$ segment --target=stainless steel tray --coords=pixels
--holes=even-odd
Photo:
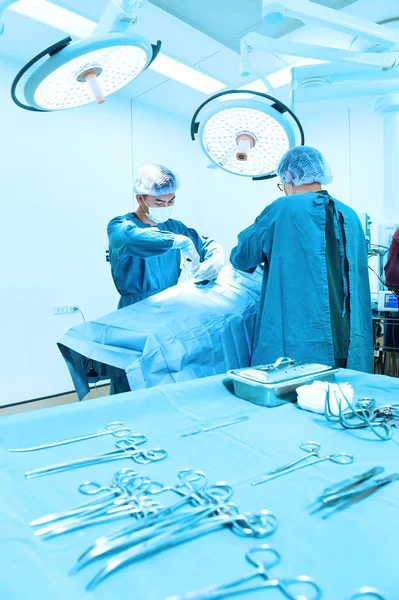
[[[316,380],[332,380],[339,369],[334,367],[313,363],[298,362],[286,357],[281,357],[273,364],[228,371],[227,376],[231,378],[236,396],[259,405],[267,407],[272,407],[296,400],[295,392],[298,387],[307,383],[311,383]]]

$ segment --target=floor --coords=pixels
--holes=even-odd
[[[37,400],[21,404],[19,404],[3,408],[0,407],[0,417],[3,416],[15,414],[57,406],[71,403],[79,401],[76,393],[74,392],[63,395],[51,397],[41,400]],[[109,395],[110,391],[109,385],[103,385],[92,389],[89,394],[85,397],[83,401],[86,401],[91,399]]]

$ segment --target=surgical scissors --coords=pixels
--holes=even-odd
[[[137,463],[142,464],[148,464],[162,460],[166,458],[168,454],[165,450],[158,448],[146,451],[137,449],[137,445],[144,443],[147,439],[139,433],[134,436],[130,436],[129,440],[137,437],[139,441],[133,441],[129,444],[126,440],[119,440],[115,445],[118,450],[107,453],[73,460],[31,470],[25,472],[25,478],[29,479],[66,471],[86,466],[90,466],[101,463],[130,458]]]
[[[349,600],[359,600],[360,598],[364,598],[367,600],[387,600],[385,595],[379,590],[375,588],[371,587],[365,586],[356,591],[350,598]]]
[[[321,449],[321,445],[316,442],[302,442],[299,447],[310,455],[299,459],[299,460],[285,465],[280,468],[275,469],[273,473],[266,473],[260,478],[252,482],[251,485],[255,486],[300,469],[323,462],[328,460],[341,465],[354,463],[354,456],[345,452],[338,453],[324,456],[320,456],[319,451]],[[305,464],[296,464],[299,462],[305,462]],[[308,460],[312,458],[315,460]]]
[[[126,427],[123,422],[115,421],[107,424],[104,429],[91,434],[89,434],[73,438],[66,439],[59,441],[38,445],[33,447],[8,449],[11,452],[28,452],[51,448],[94,438],[106,435],[113,435],[114,437],[123,438],[130,436],[132,434],[132,430]]]
[[[266,544],[252,548],[244,555],[247,560],[257,570],[225,584],[209,586],[205,588],[178,596],[171,596],[165,600],[214,599],[223,598],[269,587],[277,587],[288,600],[318,600],[321,596],[321,589],[312,579],[306,576],[301,576],[294,578],[275,579],[272,575],[269,570],[281,562],[281,556],[277,551]],[[263,581],[254,586],[250,587],[242,587],[250,582],[260,577]],[[311,595],[305,595],[304,588],[307,588]],[[300,589],[301,587],[300,596],[294,593]]]

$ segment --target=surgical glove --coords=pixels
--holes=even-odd
[[[224,252],[222,247],[218,243],[217,246],[210,257],[204,260],[204,262],[200,264],[199,268],[195,275],[195,281],[198,282],[207,281],[211,281],[215,280],[218,276],[224,264]]]
[[[188,237],[184,235],[178,234],[174,234],[173,237],[174,237],[172,249],[179,249],[183,251],[192,249],[192,248],[196,249],[191,239]]]
[[[302,409],[321,414],[324,414],[324,407],[327,393],[330,385],[331,391],[331,405],[330,407],[331,411],[334,415],[338,415],[338,408],[334,392],[340,395],[340,390],[337,384],[332,384],[327,382],[315,381],[310,385],[304,385],[296,389],[298,400],[298,404]],[[340,387],[350,403],[352,403],[354,391],[351,385],[347,383],[341,383]],[[347,404],[343,403],[345,407],[345,409]]]
[[[199,264],[200,258],[194,244],[190,238],[186,236],[179,234],[175,234],[174,237],[173,249],[180,249],[182,256],[182,264],[185,269],[191,274],[197,271]]]
[[[211,281],[215,280],[218,276],[223,266],[224,262],[224,257],[223,252],[219,253],[216,253],[211,257],[199,265],[199,269],[195,274],[195,281],[199,282],[202,281]]]

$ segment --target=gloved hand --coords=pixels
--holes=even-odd
[[[192,248],[196,249],[191,239],[188,237],[184,235],[178,234],[172,234],[174,235],[174,239],[172,248],[175,249],[179,249],[183,251],[192,249]]]
[[[198,268],[200,258],[194,244],[190,238],[186,236],[179,234],[175,234],[174,237],[173,249],[180,249],[182,254],[182,260],[184,268],[191,272],[196,272]]]
[[[215,253],[209,258],[199,265],[198,271],[195,274],[195,281],[199,282],[202,281],[211,281],[215,280],[218,276],[223,266],[224,262],[224,254],[221,248],[220,251]]]

